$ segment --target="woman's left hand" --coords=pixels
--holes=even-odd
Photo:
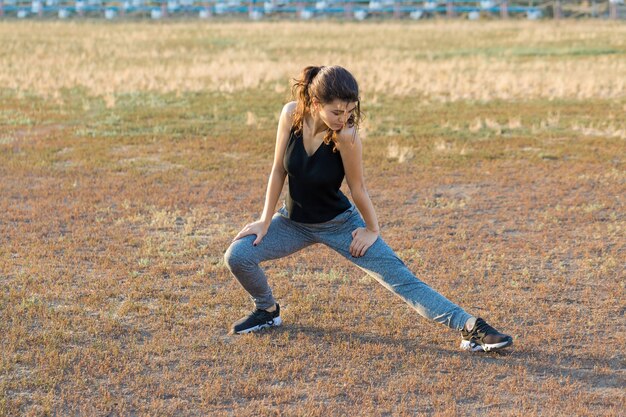
[[[364,256],[366,252],[374,243],[378,239],[379,233],[371,231],[363,227],[359,227],[352,232],[353,239],[349,249],[350,254],[354,257],[359,257]]]

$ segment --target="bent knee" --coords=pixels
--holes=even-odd
[[[251,247],[252,245],[244,239],[240,239],[232,243],[227,250],[224,255],[224,261],[229,270],[234,271],[239,270],[243,268],[249,267],[254,265],[251,254],[249,250],[247,250],[246,243]]]

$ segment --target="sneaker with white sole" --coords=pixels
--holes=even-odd
[[[484,351],[486,352],[499,350],[512,345],[513,344],[513,340],[511,336],[501,333],[487,323],[481,318],[477,318],[475,323],[471,331],[464,329],[461,331],[462,339],[460,347],[462,349],[474,352]]]
[[[265,310],[257,309],[249,314],[248,316],[244,317],[232,324],[230,334],[243,334],[258,331],[268,327],[279,326],[283,323],[280,317],[280,308],[279,304],[276,304],[276,310],[272,312],[269,312]]]

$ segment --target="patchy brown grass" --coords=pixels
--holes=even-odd
[[[586,23],[579,33],[574,25],[530,25],[525,23],[404,25],[180,24],[19,24],[3,22],[0,31],[21,31],[24,48],[37,51],[43,38],[59,53],[39,61],[15,49],[3,49],[2,62],[28,63],[1,68],[2,80],[32,77],[0,92],[0,415],[460,415],[486,413],[501,415],[619,415],[626,406],[624,270],[626,172],[624,168],[626,99],[623,86],[601,93],[606,68],[623,69],[623,26]],[[459,335],[424,320],[362,272],[319,245],[265,266],[284,309],[284,327],[245,337],[227,337],[227,326],[251,308],[245,294],[223,265],[222,255],[236,231],[260,212],[272,155],[276,116],[286,95],[287,77],[309,61],[326,61],[337,55],[356,65],[364,92],[365,176],[387,241],[419,276],[457,303],[515,336],[516,344],[507,355],[470,355],[458,350]],[[478,34],[456,58],[460,66],[472,64],[500,44],[508,32],[510,47],[521,52],[534,44],[536,58],[524,58],[551,71],[581,59],[589,72],[587,96],[565,90],[553,100],[538,89],[525,94],[477,96],[459,80],[460,99],[437,98],[424,91],[408,94],[385,91],[365,72],[366,45],[379,39],[377,30],[390,34],[387,45],[403,45],[405,32],[440,38],[442,43],[423,47],[432,54],[458,49],[461,34],[477,28]],[[304,53],[303,60],[281,65],[269,83],[242,84],[228,93],[210,83],[188,86],[174,82],[155,89],[119,80],[113,64],[92,69],[115,81],[109,91],[79,81],[84,72],[70,65],[61,85],[49,80],[42,86],[33,74],[82,60],[107,41],[102,58],[126,68],[133,49],[112,48],[127,32],[148,44],[162,30],[160,48],[145,50],[166,67],[179,68],[179,50],[193,50],[194,59],[211,61],[213,51],[202,46],[270,33],[273,41],[250,43],[271,60],[301,45],[320,47]],[[336,52],[330,43],[312,43],[311,34],[320,28],[322,37],[337,33],[359,38],[359,48]],[[557,52],[545,43],[559,42],[557,51],[575,50],[582,32],[588,52],[614,48],[596,60]],[[387,64],[382,47],[368,64],[374,74]],[[580,85],[576,71],[559,73],[562,85]],[[137,67],[149,74],[148,61],[137,60]],[[556,36],[547,42],[541,33]]]

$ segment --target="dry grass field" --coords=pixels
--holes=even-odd
[[[574,22],[275,23],[3,22],[0,30],[0,416],[369,416],[462,415],[619,416],[626,410],[626,160],[626,25],[606,22]],[[458,349],[459,334],[426,321],[357,268],[319,245],[264,266],[284,310],[284,326],[255,335],[228,337],[228,325],[253,307],[223,263],[223,254],[237,230],[260,214],[271,162],[277,116],[289,92],[289,80],[306,64],[334,64],[348,66],[360,81],[366,119],[363,126],[365,173],[385,239],[419,277],[459,304],[516,337],[514,347],[504,354],[469,354]]]

